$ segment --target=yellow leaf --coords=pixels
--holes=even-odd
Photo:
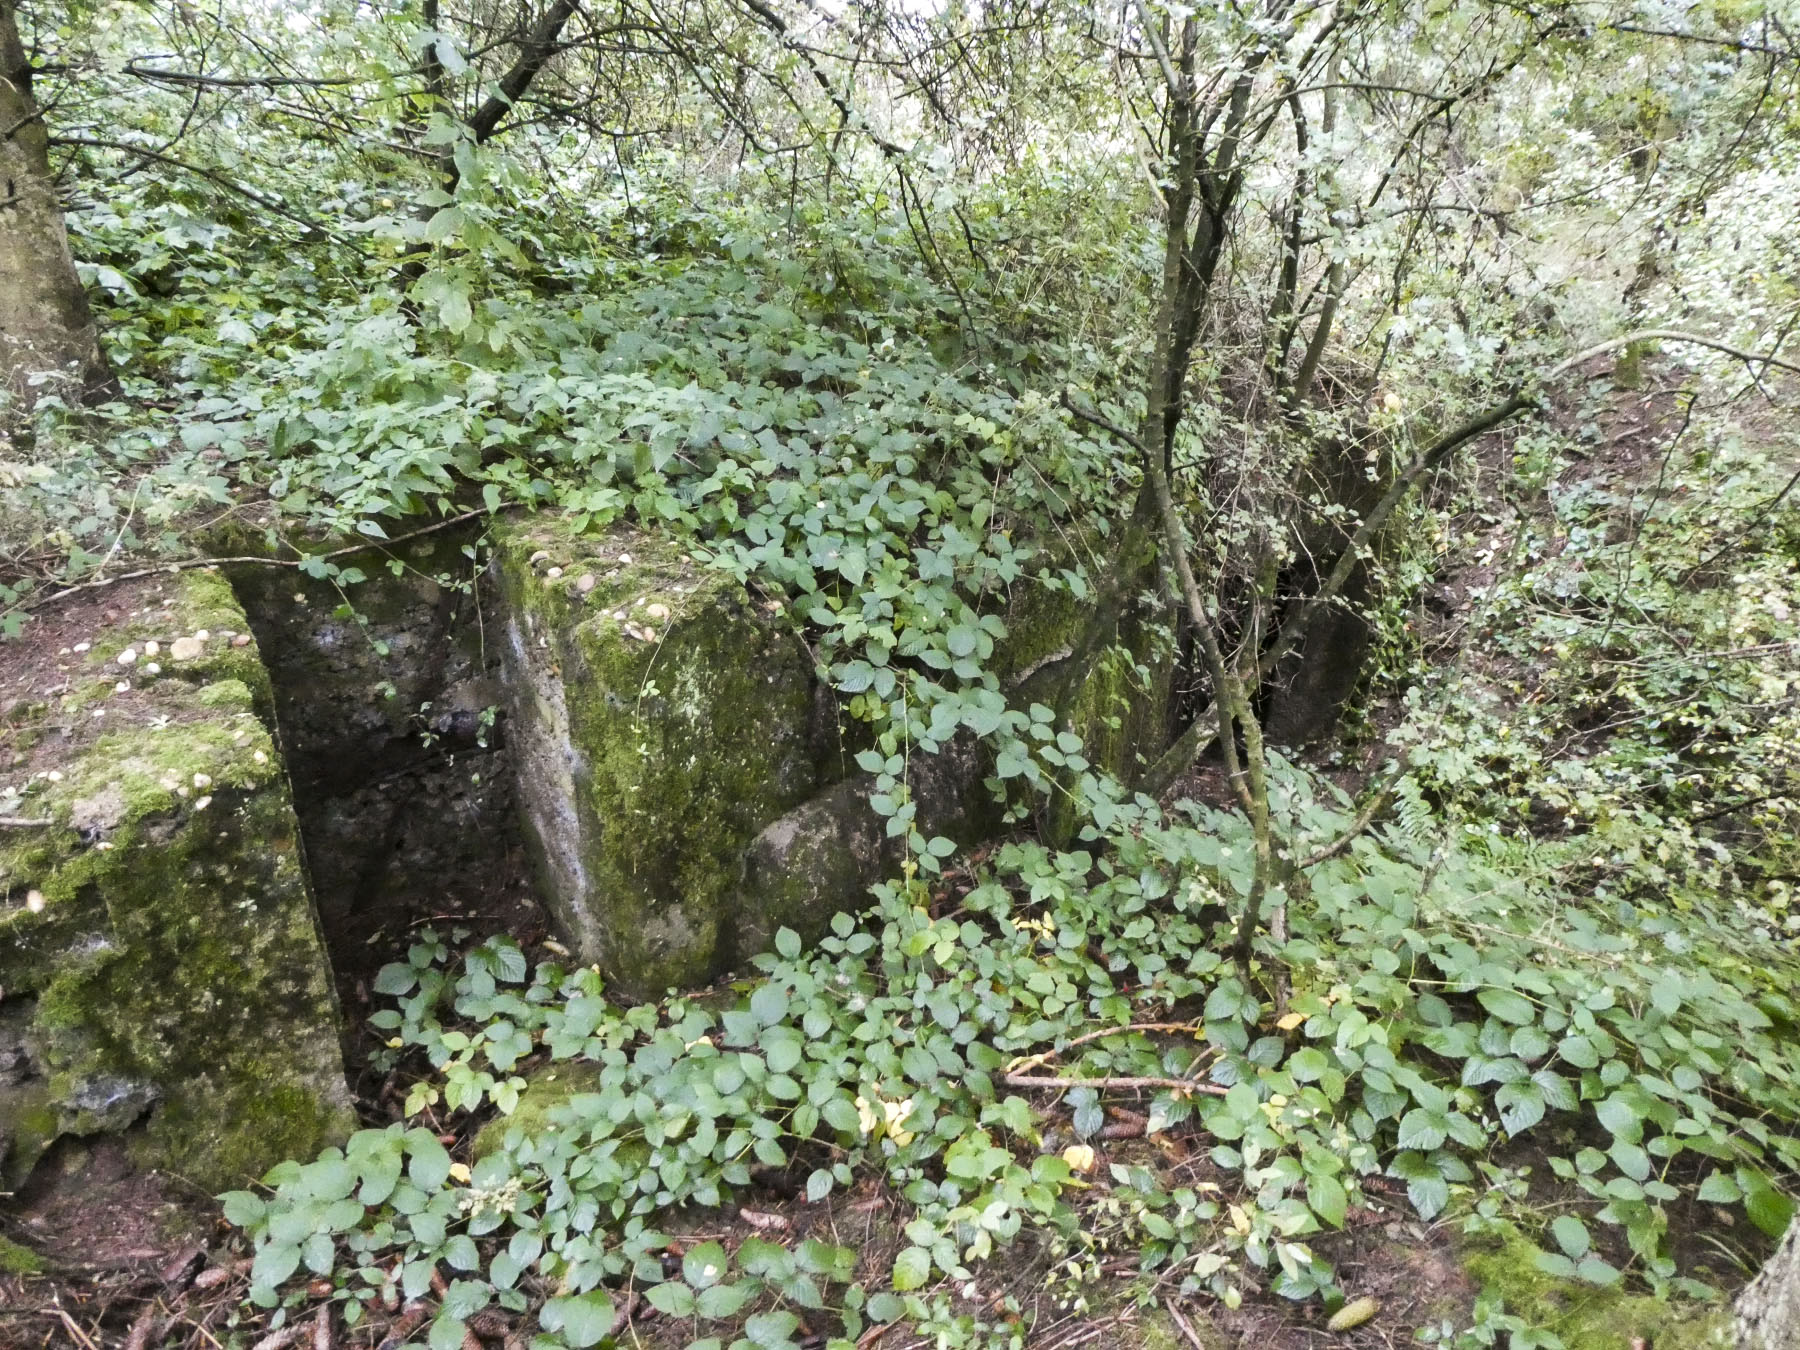
[[[1276,1026],[1283,1031],[1291,1031],[1306,1021],[1305,1015],[1295,1012],[1291,1012],[1278,1019]]]
[[[460,1184],[468,1184],[472,1175],[468,1165],[460,1162],[452,1163],[449,1169],[449,1176]]]
[[[1084,1174],[1092,1172],[1096,1165],[1096,1155],[1093,1147],[1083,1144],[1066,1147],[1061,1154],[1062,1160],[1075,1172]]]

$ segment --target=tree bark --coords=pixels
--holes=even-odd
[[[1735,1341],[1744,1350],[1791,1350],[1800,1343],[1800,1220],[1790,1224],[1783,1242],[1755,1280],[1740,1295],[1733,1309]]]
[[[0,384],[28,408],[52,393],[74,402],[99,396],[113,388],[111,373],[99,344],[97,327],[73,262],[49,164],[47,131],[32,93],[32,71],[17,30],[17,0],[0,0]]]

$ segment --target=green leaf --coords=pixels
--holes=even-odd
[[[266,1212],[265,1202],[254,1193],[240,1190],[226,1193],[218,1197],[222,1204],[223,1214],[227,1222],[239,1227],[248,1227],[259,1221]]]
[[[1297,1051],[1288,1059],[1286,1066],[1297,1082],[1310,1082],[1318,1080],[1331,1067],[1330,1060],[1322,1051],[1310,1047]]]
[[[755,1285],[751,1282],[744,1281],[731,1284],[721,1284],[701,1291],[696,1301],[697,1311],[703,1316],[711,1319],[720,1320],[735,1316],[755,1293]]]
[[[929,1279],[931,1271],[931,1259],[929,1251],[919,1246],[909,1246],[901,1251],[895,1259],[892,1281],[896,1291],[906,1292],[922,1288]]]
[[[1599,1052],[1590,1039],[1582,1035],[1571,1035],[1563,1038],[1558,1047],[1558,1052],[1565,1061],[1576,1068],[1589,1069],[1596,1067],[1599,1062]]]
[[[579,1296],[548,1300],[539,1316],[546,1330],[561,1332],[563,1340],[574,1350],[584,1350],[599,1343],[610,1332],[615,1312],[610,1299],[604,1292],[596,1290]]]
[[[301,1259],[301,1251],[299,1243],[269,1243],[258,1252],[252,1266],[251,1282],[258,1285],[277,1286],[291,1276],[298,1267]]]
[[[1714,1171],[1705,1180],[1698,1189],[1696,1193],[1699,1199],[1713,1203],[1732,1204],[1740,1200],[1743,1194],[1737,1183],[1731,1175],[1721,1171]]]
[[[463,1320],[452,1315],[446,1307],[440,1310],[431,1327],[427,1340],[428,1350],[462,1350],[468,1328]]]
[[[465,1320],[488,1305],[492,1298],[492,1290],[486,1282],[478,1280],[456,1280],[449,1285],[444,1302],[444,1310],[454,1317]]]
[[[722,1245],[715,1241],[709,1241],[690,1249],[683,1258],[682,1269],[684,1278],[696,1289],[706,1289],[721,1282],[728,1271],[729,1259]]]
[[[894,1294],[884,1291],[870,1295],[865,1310],[871,1323],[890,1323],[898,1320],[905,1315],[905,1302]]]
[[[335,1256],[335,1243],[330,1233],[319,1232],[311,1235],[303,1244],[301,1250],[302,1259],[307,1268],[315,1274],[328,1274],[333,1267]]]
[[[1416,1108],[1406,1113],[1401,1121],[1398,1132],[1397,1143],[1401,1149],[1428,1151],[1438,1148],[1445,1140],[1448,1130],[1447,1118],[1443,1113]]]
[[[687,1317],[693,1314],[696,1304],[695,1292],[684,1284],[677,1281],[669,1281],[649,1287],[645,1292],[645,1299],[659,1311],[667,1315],[677,1317]]]
[[[407,1173],[415,1185],[426,1191],[438,1190],[448,1178],[451,1165],[450,1156],[441,1143],[426,1130],[410,1131],[407,1137],[409,1156]]]
[[[1536,1008],[1530,1001],[1512,990],[1486,987],[1477,994],[1477,998],[1482,1007],[1496,1018],[1514,1025],[1526,1025],[1536,1020]]]
[[[1509,1134],[1515,1136],[1539,1123],[1545,1114],[1545,1103],[1541,1088],[1534,1081],[1527,1080],[1504,1084],[1496,1094],[1495,1101],[1500,1111],[1502,1124]]]
[[[778,953],[786,959],[793,960],[799,958],[802,948],[801,939],[797,933],[786,927],[781,927],[775,937],[775,946]]]
[[[1307,1183],[1307,1205],[1320,1219],[1334,1227],[1343,1227],[1347,1210],[1347,1196],[1345,1188],[1337,1178],[1323,1173],[1308,1174]]]
[[[374,991],[381,994],[397,996],[406,994],[413,988],[417,980],[417,972],[412,966],[402,963],[390,963],[382,967],[377,974],[373,984]]]
[[[744,1327],[745,1335],[753,1344],[766,1350],[779,1350],[792,1344],[791,1335],[799,1326],[798,1315],[786,1310],[777,1310],[755,1315],[747,1319]]]
[[[1565,1214],[1557,1217],[1551,1224],[1551,1232],[1557,1243],[1567,1257],[1578,1260],[1587,1254],[1591,1245],[1590,1237],[1585,1224],[1574,1215]]]
[[[751,998],[749,1008],[751,1015],[763,1026],[771,1026],[781,1021],[785,1016],[788,1004],[788,995],[783,987],[774,983],[765,983],[754,992]]]
[[[1795,1212],[1795,1202],[1771,1187],[1759,1178],[1751,1178],[1745,1185],[1745,1209],[1749,1218],[1770,1238],[1781,1238]]]

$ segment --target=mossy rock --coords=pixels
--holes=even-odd
[[[781,607],[756,602],[731,575],[694,562],[673,539],[620,528],[598,539],[577,535],[556,519],[540,518],[496,527],[496,568],[505,602],[505,686],[521,806],[539,887],[581,954],[627,992],[644,995],[707,983],[740,958],[735,903],[744,850],[762,829],[815,792],[828,751],[810,654]]]
[[[308,1154],[354,1125],[342,1068],[330,974],[302,864],[289,790],[268,725],[269,685],[243,617],[222,577],[194,572],[121,591],[129,616],[103,626],[84,653],[69,657],[69,694],[41,714],[56,734],[33,742],[28,764],[6,781],[45,825],[0,836],[0,1027],[0,1181],[15,1187],[56,1136],[129,1131],[137,1159],[211,1189],[238,1184],[290,1154]],[[137,660],[123,667],[116,658],[129,647]]]
[[[1721,1306],[1674,1303],[1662,1298],[1560,1278],[1544,1272],[1537,1263],[1538,1248],[1522,1233],[1509,1226],[1497,1234],[1470,1240],[1463,1259],[1483,1298],[1500,1300],[1506,1313],[1522,1318],[1531,1328],[1552,1331],[1572,1350],[1628,1350],[1644,1342],[1661,1350],[1711,1350],[1732,1345],[1729,1313]]]
[[[492,1120],[478,1132],[472,1146],[473,1157],[480,1160],[505,1146],[509,1136],[522,1140],[535,1140],[557,1125],[557,1112],[578,1095],[599,1090],[604,1067],[590,1060],[556,1061],[533,1071],[512,1112]]]

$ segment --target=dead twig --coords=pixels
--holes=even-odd
[[[1056,1057],[1079,1046],[1111,1036],[1154,1031],[1172,1033],[1177,1032],[1198,1033],[1203,1025],[1196,1023],[1135,1023],[1124,1026],[1104,1028],[1078,1036],[1059,1047],[1014,1061],[1010,1068],[1015,1072],[1039,1066]]]
[[[616,1337],[629,1326],[641,1300],[640,1296],[634,1289],[627,1296],[616,1313],[608,1333],[608,1337]]]
[[[99,1350],[95,1343],[64,1309],[58,1307],[56,1311],[57,1315],[66,1328],[77,1341],[88,1350]]]
[[[303,1324],[295,1323],[269,1334],[254,1344],[251,1350],[284,1350],[298,1341],[306,1329]]]
[[[1164,1304],[1177,1326],[1194,1350],[1209,1350],[1189,1321],[1172,1301]]]

